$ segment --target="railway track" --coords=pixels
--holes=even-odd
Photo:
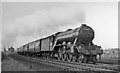
[[[93,69],[94,70],[89,69],[92,71],[98,71],[100,68],[100,70],[113,71],[118,71],[118,66],[120,65],[107,64],[102,63],[92,64],[81,63],[75,62],[62,61],[54,60],[52,58],[52,61],[60,62],[65,63],[77,65],[82,66],[88,67],[92,67]],[[96,69],[95,70],[95,68],[96,68]]]
[[[34,57],[28,57],[19,55],[15,55],[25,59],[34,61],[35,62],[39,62],[50,65],[51,66],[57,67],[67,71],[87,71],[91,72],[89,71],[93,72],[97,72],[102,73],[110,72],[114,73],[112,72],[118,73],[119,71],[118,72],[118,67],[116,65],[112,65],[99,63],[95,65],[93,64],[78,63],[75,62],[61,61],[51,59],[41,58],[36,57],[38,58]]]
[[[115,65],[111,64],[113,65],[109,64],[98,63],[96,64],[89,64],[83,63],[73,62],[63,61],[53,60],[53,61],[66,63],[77,65],[89,67],[97,68],[108,69],[105,71],[118,71],[118,66],[120,65]]]

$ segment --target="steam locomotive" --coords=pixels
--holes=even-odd
[[[95,35],[94,31],[91,27],[86,25],[87,24],[82,24],[79,28],[73,29],[69,29],[65,31],[56,33],[52,35],[45,38],[42,38],[37,40],[24,45],[18,48],[18,54],[22,55],[31,56],[37,56],[49,58],[53,58],[59,60],[66,61],[70,61],[84,63],[93,62],[95,64],[97,62],[97,58],[98,54],[100,57],[103,53],[103,49],[102,51],[101,46],[94,45],[93,40]]]

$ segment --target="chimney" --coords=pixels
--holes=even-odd
[[[82,26],[86,26],[86,24],[82,24]]]

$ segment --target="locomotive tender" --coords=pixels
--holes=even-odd
[[[97,61],[97,56],[100,55],[98,56],[102,55],[103,51],[101,48],[101,46],[98,46],[93,44],[93,40],[95,35],[94,36],[94,31],[91,27],[86,25],[87,24],[82,24],[79,28],[73,29],[69,29],[65,31],[56,33],[57,34],[54,34],[45,38],[39,39],[37,40],[24,45],[19,48],[18,49],[18,54],[24,55],[35,56],[39,56],[44,57],[42,56],[49,58],[53,58],[64,61],[70,61],[79,62],[83,63],[81,62],[87,63],[91,61],[92,62],[95,64]]]

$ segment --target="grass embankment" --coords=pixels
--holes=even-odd
[[[12,58],[9,57],[6,53],[2,53],[1,60],[1,71],[4,71],[2,72],[7,71],[34,71],[32,70],[28,67],[26,65],[22,64],[21,63],[17,61]]]

